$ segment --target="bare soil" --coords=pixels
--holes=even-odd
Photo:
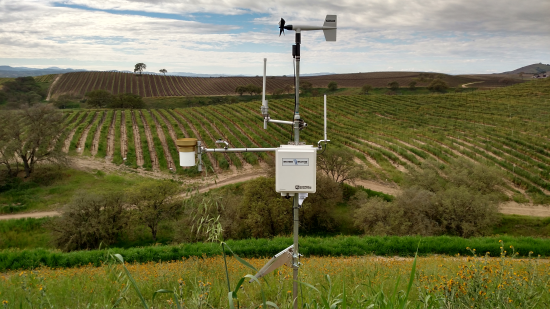
[[[178,118],[179,117],[175,117],[172,113],[168,112],[168,113],[176,122],[180,130],[184,135],[187,139],[189,136],[187,132]]]
[[[360,138],[361,141],[370,145],[374,147],[377,147],[382,148],[393,153],[393,154],[401,160],[405,162],[407,162],[409,161],[394,152],[392,150],[381,145],[376,143],[361,139]],[[397,162],[395,162],[392,160],[388,158],[387,158],[390,163],[398,170],[402,172],[407,173],[408,171],[406,168]]]
[[[513,201],[508,202],[504,203],[499,206],[499,211],[504,214],[512,214],[528,216],[539,217],[550,217],[550,206],[546,205],[521,204],[517,203]]]
[[[115,129],[116,115],[116,111],[114,111],[113,114],[108,132],[107,143],[106,159],[110,161],[112,161],[114,155]],[[121,125],[121,127],[126,127],[123,125]]]
[[[128,141],[127,140],[127,129],[125,116],[125,112],[121,110],[121,123],[120,127],[121,133],[121,141],[120,139],[121,145],[121,155],[123,159],[127,158]],[[114,149],[113,151],[113,156],[114,154]]]
[[[51,97],[51,92],[54,86],[58,81],[63,74],[59,74],[55,79],[50,86],[48,90],[48,94],[46,100],[47,101],[49,101]]]
[[[135,112],[137,111],[131,111],[133,128],[134,144],[135,144],[136,156],[137,165],[139,166],[143,166],[144,162],[142,149],[141,147],[141,143],[139,130],[135,117]]]
[[[101,119],[99,122],[94,135],[92,145],[91,152],[92,156],[95,156],[97,154],[99,141],[101,130],[107,114],[107,111],[104,111]]]
[[[207,121],[220,137],[222,137],[229,143],[231,147],[235,147],[235,145],[225,136],[222,133],[210,120],[200,115],[200,117],[206,121]],[[241,153],[234,153],[241,162],[243,166],[246,165],[250,165],[249,163],[245,161]],[[235,139],[237,139],[242,145],[246,145],[239,139],[235,135]],[[219,123],[224,126],[226,130],[230,131],[223,123]],[[230,160],[229,156],[226,155],[226,160]],[[234,167],[234,164],[232,164],[231,167]]]
[[[77,144],[77,153],[82,154],[84,150],[86,139],[92,125],[98,116],[99,112],[96,112],[90,122],[83,131],[81,135]]]
[[[163,129],[160,124],[157,118],[151,110],[149,110],[149,112],[151,116],[155,123],[157,134],[161,142],[163,148],[164,154],[166,157],[168,165],[169,170],[171,170],[175,171],[176,169],[175,163],[171,155],[164,133]]]
[[[192,131],[196,138],[200,140],[202,137],[198,133],[198,132],[192,123],[189,121],[187,119],[184,115],[177,110],[174,110],[174,113],[175,112],[187,122]],[[212,154],[213,153],[207,153],[207,156],[212,164],[213,167],[216,173],[218,173],[220,172],[220,168],[217,166],[216,166],[214,158]]]
[[[64,141],[63,152],[68,153],[70,146],[70,144],[77,129],[80,124],[87,118],[88,112],[86,112],[79,121],[74,127],[71,131],[67,137],[68,138]]]
[[[158,157],[154,147],[154,142],[152,134],[149,126],[141,110],[140,109],[139,114],[143,123],[149,151],[153,167],[153,170],[158,171],[160,170],[159,162],[158,161]]]

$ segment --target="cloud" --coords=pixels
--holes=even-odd
[[[293,33],[278,37],[277,23],[282,16],[290,23],[306,23],[321,24],[326,14],[338,14],[338,42],[325,42],[322,32],[306,32],[302,38],[303,72],[344,72],[415,68],[419,70],[447,71],[456,73],[514,69],[517,64],[525,65],[534,62],[548,62],[550,24],[547,17],[550,10],[550,1],[543,1],[483,0],[478,1],[440,0],[373,0],[367,1],[345,0],[337,1],[319,0],[314,2],[282,0],[278,1],[227,0],[221,1],[207,0],[188,1],[70,0],[54,2],[43,0],[26,0],[15,2],[0,1],[2,12],[0,19],[0,59],[37,59],[43,61],[65,59],[69,62],[87,64],[80,67],[103,69],[126,69],[129,64],[140,62],[171,68],[169,71],[192,71],[200,73],[257,74],[261,69],[261,59],[268,57],[273,74],[287,74],[293,71],[289,48],[293,41]]]

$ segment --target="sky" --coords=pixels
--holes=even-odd
[[[188,72],[204,74],[263,75],[263,57],[268,59],[267,75],[293,75],[292,45],[294,41],[294,31],[279,37],[278,22],[282,16],[288,24],[322,25],[326,14],[337,15],[337,42],[325,42],[322,30],[302,33],[301,73],[342,73],[388,71],[426,71],[452,74],[493,73],[508,71],[534,63],[550,63],[550,0],[321,0],[317,1],[197,0],[77,0],[58,1],[37,0],[0,0],[0,65],[21,66],[40,68],[53,67],[94,70],[133,70],[135,63],[145,63],[148,71]]]

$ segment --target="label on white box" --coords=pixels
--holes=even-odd
[[[285,166],[309,166],[309,159],[307,158],[283,158],[282,161],[282,165]]]

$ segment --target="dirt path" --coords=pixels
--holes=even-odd
[[[133,134],[136,153],[136,161],[138,166],[142,167],[144,163],[143,154],[141,146],[140,134],[139,133],[139,128],[138,128],[135,116],[135,112],[138,112],[136,111],[130,111],[130,112],[132,116]]]
[[[140,109],[139,114],[140,116],[143,124],[146,137],[150,156],[152,163],[153,170],[157,171],[161,170],[160,169],[158,158],[158,155],[154,147],[154,142],[152,134],[149,125],[146,120],[141,110]]]
[[[499,207],[499,212],[506,214],[512,214],[528,216],[539,217],[550,217],[550,206],[542,205],[524,204],[520,204],[512,201],[501,204]]]
[[[121,145],[121,155],[123,159],[127,159],[127,150],[128,146],[127,137],[127,129],[125,116],[125,112],[121,110],[121,123],[120,127],[121,133],[121,141],[120,139]],[[115,122],[116,124],[116,119]],[[114,151],[113,154],[114,156]]]
[[[95,112],[94,116],[93,117],[90,122],[83,131],[81,135],[77,144],[77,153],[81,155],[83,153],[87,136],[93,124],[98,116],[99,112]]]
[[[89,112],[85,112],[85,113],[80,120],[76,123],[64,142],[63,151],[63,152],[68,153],[70,146],[70,144],[76,131],[78,127],[87,117]]]
[[[469,88],[466,86],[473,84],[482,83],[485,81],[476,81],[478,82],[473,82],[465,84],[464,84],[460,87],[465,88]]]
[[[112,161],[114,154],[115,131],[116,113],[114,110],[113,114],[109,128],[107,140],[106,160],[111,161]]]
[[[107,114],[107,111],[104,111],[101,119],[99,122],[94,135],[92,145],[91,151],[91,155],[94,156],[96,155],[98,151],[98,147],[101,130]]]
[[[155,124],[157,134],[161,142],[163,149],[168,165],[169,170],[175,171],[176,167],[173,159],[170,152],[163,129],[159,122],[157,118],[151,110],[149,110],[149,112]]]
[[[24,213],[16,214],[0,215],[0,220],[18,219],[27,218],[39,218],[48,217],[59,216],[60,214],[59,212],[55,211],[46,211],[44,212]]]
[[[49,101],[51,97],[51,92],[54,86],[58,81],[63,74],[59,74],[55,79],[50,86],[48,90],[48,94],[46,100],[47,101]]]

